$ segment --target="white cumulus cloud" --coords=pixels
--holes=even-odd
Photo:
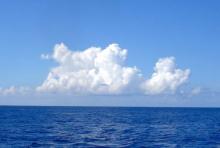
[[[138,82],[140,78],[139,70],[135,67],[128,67],[124,66],[124,62],[126,59],[127,53],[127,49],[122,49],[116,44],[112,44],[104,49],[93,47],[87,49],[83,51],[72,51],[68,49],[69,48],[62,43],[55,45],[53,53],[50,57],[60,65],[52,69],[49,73],[47,78],[40,87],[37,88],[38,91],[55,92],[61,92],[82,93],[105,94],[117,94],[127,91],[125,90],[131,91],[136,89],[134,84]]]
[[[104,49],[97,47],[92,47],[87,49],[83,51],[74,51],[70,50],[67,46],[62,43],[55,45],[52,55],[43,55],[42,58],[47,59],[52,59],[58,63],[58,66],[53,68],[49,73],[46,79],[41,86],[37,87],[37,92],[67,92],[75,94],[118,94],[135,93],[156,94],[160,94],[166,92],[175,92],[178,87],[185,83],[188,79],[190,73],[189,69],[184,70],[176,68],[175,59],[174,57],[170,57],[164,58],[159,59],[155,66],[154,71],[150,79],[144,78],[140,70],[134,66],[135,67],[129,67],[125,65],[125,61],[127,57],[127,50],[120,48],[118,44],[111,44]]]
[[[150,94],[159,94],[163,92],[175,92],[176,89],[181,85],[187,81],[190,73],[190,70],[188,69],[184,70],[176,68],[175,59],[174,57],[165,57],[167,58],[163,58],[159,59],[154,68],[154,72],[151,77],[150,79],[146,80],[146,81],[142,86],[142,87],[145,91],[145,93]]]

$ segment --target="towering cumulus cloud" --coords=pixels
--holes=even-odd
[[[154,72],[152,75],[152,77],[143,84],[142,87],[145,91],[145,93],[150,94],[158,94],[164,92],[173,92],[182,84],[188,79],[190,72],[190,70],[188,69],[184,70],[178,69],[176,68],[175,59],[174,57],[165,57],[167,58],[163,58],[159,59],[154,68]]]
[[[186,70],[177,69],[173,57],[163,58],[158,61],[154,69],[155,71],[150,79],[148,80],[142,76],[141,71],[134,67],[128,67],[124,65],[127,55],[127,50],[120,48],[118,44],[111,44],[104,49],[93,47],[87,49],[83,51],[72,51],[68,49],[69,48],[62,43],[55,45],[53,53],[50,55],[43,55],[42,58],[47,59],[51,59],[55,60],[58,64],[58,66],[52,69],[49,73],[47,78],[42,85],[37,88],[37,91],[42,92],[67,92],[75,94],[115,94],[136,93],[157,94],[170,91],[173,92],[182,84],[187,81],[190,72],[188,69]]]
[[[46,91],[81,93],[106,94],[118,94],[124,92],[125,90],[134,90],[137,89],[130,84],[135,84],[140,78],[138,71],[136,67],[125,67],[124,64],[127,54],[127,50],[121,48],[116,44],[112,44],[104,49],[93,47],[87,49],[83,51],[74,52],[69,50],[63,43],[55,45],[53,54],[45,57],[50,57],[58,62],[59,66],[52,69],[42,86],[38,87],[37,90],[42,91]]]

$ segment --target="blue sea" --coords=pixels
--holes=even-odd
[[[151,148],[166,147],[172,148],[179,147],[186,147],[211,148],[220,147],[220,109],[214,108],[145,108],[113,107],[28,107],[2,106],[0,109],[0,148],[15,147],[133,147],[153,147]]]

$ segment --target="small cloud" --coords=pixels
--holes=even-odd
[[[48,60],[52,57],[48,54],[41,54],[41,59]]]
[[[181,69],[176,68],[175,59],[174,57],[166,57],[164,58],[160,58],[155,65],[154,69],[154,73],[152,75],[150,79],[146,80],[142,87],[146,94],[160,94],[166,92],[175,92],[177,88],[181,86],[183,84],[188,80],[190,74],[190,70],[188,69],[183,70]]]
[[[20,87],[11,86],[7,88],[0,88],[0,95],[4,95],[5,96],[9,95],[22,94],[26,94],[31,92],[31,88],[22,86]]]
[[[16,88],[13,86],[12,86],[8,88],[3,88],[5,89],[1,88],[0,90],[0,94],[5,95],[9,95],[17,93],[16,92]]]
[[[199,95],[197,94],[201,93],[202,89],[201,87],[195,87],[197,88],[193,88],[191,92],[191,95]]]

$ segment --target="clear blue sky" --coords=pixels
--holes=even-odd
[[[7,87],[13,85],[20,86],[38,86],[44,81],[51,67],[56,64],[52,61],[47,61],[39,59],[42,53],[51,53],[54,45],[57,43],[63,42],[74,50],[82,50],[91,46],[99,46],[104,47],[111,43],[117,42],[122,47],[128,49],[128,65],[139,67],[145,75],[151,75],[153,66],[159,57],[173,56],[176,57],[177,63],[181,68],[191,68],[190,86],[200,86],[216,90],[220,90],[220,57],[220,1],[216,0],[181,0],[177,1],[173,0],[139,0],[135,1],[129,0],[86,0],[56,0],[39,0],[35,1],[21,0],[17,1],[9,0],[0,0],[0,39],[1,43],[0,56],[0,87]]]

